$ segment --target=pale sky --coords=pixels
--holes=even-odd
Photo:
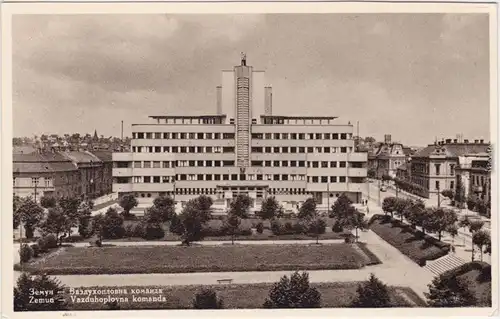
[[[221,71],[239,64],[241,50],[247,53],[247,64],[265,70],[268,84],[273,86],[273,113],[287,115],[313,115],[338,116],[345,121],[360,122],[360,134],[382,140],[384,133],[392,134],[393,139],[412,145],[423,145],[434,142],[435,137],[452,138],[458,133],[469,139],[489,139],[489,39],[487,14],[296,14],[265,15],[27,15],[13,17],[13,90],[14,136],[28,136],[56,133],[92,133],[96,129],[99,135],[120,136],[120,122],[124,121],[125,135],[130,135],[130,123],[148,123],[147,115],[214,114],[216,109],[215,87],[221,84]]]

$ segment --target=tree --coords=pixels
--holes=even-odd
[[[176,212],[175,211],[175,201],[171,197],[160,196],[154,199],[153,206],[159,211],[161,218],[162,216],[162,222],[169,221]]]
[[[183,244],[188,245],[194,241],[201,240],[203,237],[203,225],[210,219],[211,213],[211,206],[213,202],[211,198],[206,196],[202,195],[187,202],[182,212],[179,217],[180,222],[176,226],[176,232],[182,236]]]
[[[395,209],[397,200],[396,197],[385,197],[382,203],[382,210],[383,210],[385,214],[390,213],[391,215],[391,217],[393,217],[393,213]]]
[[[464,229],[470,226],[470,221],[466,215],[465,217],[458,222],[458,226],[461,227],[465,228]]]
[[[393,306],[390,297],[389,291],[387,286],[383,283],[372,273],[369,278],[369,280],[365,283],[360,284],[357,289],[357,296],[353,302],[351,307],[366,308],[380,308],[389,307]]]
[[[319,237],[320,235],[325,233],[326,229],[326,221],[320,218],[316,218],[312,220],[311,220],[308,226],[308,232],[312,234],[316,235],[316,244],[320,243],[319,242]]]
[[[412,205],[406,209],[405,217],[406,217],[414,229],[417,226],[421,226],[423,223],[426,217],[426,210],[425,205],[422,200],[418,200],[413,202],[412,201]]]
[[[232,244],[234,245],[234,239],[237,232],[241,223],[241,219],[236,215],[232,214],[228,214],[228,217],[226,221],[225,222],[225,228],[228,230],[231,237]]]
[[[375,179],[376,177],[376,169],[374,168],[369,168],[367,172],[367,176],[370,178]]]
[[[164,219],[164,213],[160,207],[153,205],[146,210],[144,217],[144,222],[146,223],[159,224],[163,223]]]
[[[214,290],[210,289],[202,288],[200,292],[196,293],[195,297],[193,301],[193,308],[196,309],[223,309],[223,302],[222,298],[217,298],[216,292]]]
[[[230,210],[229,208],[230,213],[239,217],[245,219],[249,217],[248,211],[252,203],[252,199],[247,195],[239,195],[231,201],[230,206]]]
[[[40,206],[33,200],[30,197],[21,199],[18,209],[14,213],[14,219],[22,222],[25,229],[25,236],[29,239],[33,238],[34,234],[35,227],[39,225],[43,219],[44,215],[44,209]]]
[[[40,200],[40,205],[44,208],[52,208],[56,206],[57,205],[57,201],[54,197],[50,196],[42,196]]]
[[[405,215],[405,212],[409,206],[413,204],[412,200],[411,199],[397,198],[395,200],[394,208],[393,206],[395,214],[400,217],[400,218],[402,222]]]
[[[261,209],[257,214],[261,219],[266,220],[270,220],[283,214],[283,208],[275,198],[276,197],[268,197],[263,201],[261,205]]]
[[[20,214],[17,213],[17,211],[20,206],[22,202],[21,198],[18,196],[14,196],[13,199],[13,229],[17,229],[19,227],[20,221]]]
[[[352,201],[348,198],[346,194],[342,193],[337,199],[333,205],[332,206],[332,210],[329,217],[335,218],[339,218],[341,216],[346,214],[352,205]]]
[[[441,240],[442,236],[442,232],[447,230],[450,226],[455,224],[458,219],[456,213],[452,210],[444,208],[431,208],[427,210],[427,217],[422,226],[429,232],[433,232],[438,234],[438,240],[442,241]]]
[[[112,207],[110,207],[105,214],[103,219],[102,230],[102,237],[106,239],[115,239],[122,238],[125,234],[125,230],[123,224],[124,220],[122,216],[120,216],[116,209]]]
[[[299,219],[308,219],[313,218],[316,214],[317,213],[316,208],[316,200],[313,198],[309,198],[300,206],[298,216]]]
[[[177,215],[173,215],[170,221],[169,231],[172,233],[173,233],[180,236],[184,232],[182,223],[180,219]]]
[[[41,275],[32,277],[25,273],[22,273],[18,279],[13,291],[14,295],[14,311],[48,311],[65,310],[67,306],[64,296],[65,287],[56,279],[53,279],[45,275]],[[42,298],[51,298],[53,302],[36,303],[30,302],[33,297],[32,291],[37,291],[41,292],[43,291],[52,293],[49,295]]]
[[[310,286],[308,273],[306,272],[301,273],[295,272],[289,278],[286,275],[281,278],[279,282],[275,283],[270,290],[269,294],[264,303],[264,308],[320,308],[321,304],[321,295],[317,289]]]
[[[472,241],[474,245],[478,246],[478,247],[480,251],[480,260],[483,261],[483,247],[487,246],[489,243],[491,246],[491,240],[490,233],[484,230],[480,230],[476,232],[473,235]]]
[[[461,208],[463,207],[463,203],[466,201],[465,194],[465,189],[460,176],[457,179],[456,190],[454,194],[454,199],[456,204]]]
[[[452,238],[452,245],[454,245],[454,242],[455,238],[458,234],[458,226],[454,223],[455,224],[448,225],[447,229],[446,227],[446,232],[448,232]]]
[[[385,174],[383,175],[382,176],[382,181],[384,181],[384,182],[393,180],[392,176]]]
[[[349,221],[349,226],[350,228],[354,228],[355,230],[356,241],[358,241],[359,236],[358,231],[361,230],[366,229],[368,228],[368,224],[365,218],[365,214],[362,213],[355,209]]]
[[[485,223],[479,220],[473,220],[469,222],[469,229],[471,233],[474,233],[482,229]]]
[[[441,192],[441,194],[442,196],[449,199],[449,200],[453,200],[455,196],[454,191],[450,189],[446,189]]]
[[[97,234],[99,242],[103,243],[102,242],[103,237],[104,221],[104,216],[101,212],[100,214],[94,215],[92,218],[92,230],[94,234]]]
[[[119,205],[123,208],[123,215],[128,217],[132,214],[130,214],[130,210],[138,205],[138,201],[137,200],[133,194],[126,194],[121,197],[119,201]]]
[[[432,307],[442,307],[446,308],[451,307],[462,307],[475,306],[477,302],[475,295],[469,288],[469,284],[463,279],[457,276],[451,276],[441,275],[434,278],[431,284],[428,285],[429,289],[429,293],[424,293],[427,299],[427,303]]]
[[[91,219],[92,210],[94,205],[92,201],[90,200],[86,200],[81,202],[79,207],[78,210],[78,230],[79,234],[85,238],[89,236],[90,232],[89,231],[89,227]]]
[[[41,226],[42,232],[53,234],[55,235],[59,245],[63,244],[62,243],[63,236],[58,236],[61,234],[66,233],[71,231],[71,222],[69,217],[65,214],[60,206],[58,206],[49,209],[47,217]]]

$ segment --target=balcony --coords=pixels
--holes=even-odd
[[[133,170],[132,168],[113,168],[112,171],[112,176],[115,177],[128,177],[132,176]]]
[[[174,190],[174,184],[172,183],[135,183],[131,185],[134,192],[170,192]]]
[[[347,170],[349,178],[350,177],[366,177],[367,175],[367,169],[365,168],[348,168]]]
[[[130,183],[113,183],[112,188],[113,192],[116,193],[131,192],[133,191],[132,184]]]

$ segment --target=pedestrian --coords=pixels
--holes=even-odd
[[[369,206],[367,206],[367,210],[366,208],[367,211],[367,214],[369,214]]]

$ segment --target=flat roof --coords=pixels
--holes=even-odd
[[[225,114],[221,115],[219,114],[217,115],[178,115],[158,116],[149,116],[149,118],[156,119],[194,119],[213,118],[223,118],[227,116]]]
[[[307,120],[315,119],[324,120],[333,120],[339,118],[337,117],[316,116],[289,116],[271,115],[261,115],[261,118],[267,118],[286,119],[295,119],[302,120],[300,119]]]

